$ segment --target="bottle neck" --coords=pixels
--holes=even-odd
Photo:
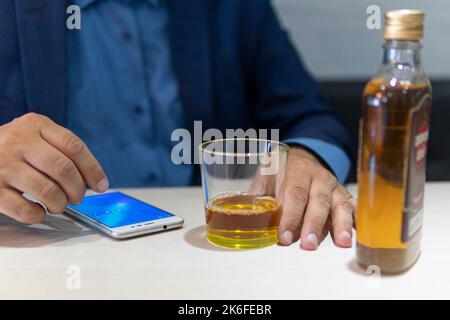
[[[421,57],[420,52],[422,47],[419,41],[408,41],[390,40],[386,40],[384,47],[384,53],[383,64],[387,66],[393,66],[400,69],[409,67],[410,68],[415,68],[421,66]]]

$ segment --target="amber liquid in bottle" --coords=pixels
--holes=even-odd
[[[359,191],[357,217],[357,254],[359,264],[366,267],[373,265],[378,266],[383,273],[397,273],[407,269],[414,264],[420,253],[421,224],[425,175],[424,148],[428,134],[429,111],[431,100],[430,86],[428,82],[412,84],[408,81],[390,81],[374,78],[366,87],[364,94],[364,106],[361,133],[361,141],[359,165]],[[406,234],[405,225],[409,227],[410,235]],[[411,210],[412,216],[408,216],[407,210]]]

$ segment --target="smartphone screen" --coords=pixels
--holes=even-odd
[[[111,228],[115,228],[142,222],[172,217],[173,215],[151,205],[138,200],[119,192],[114,192],[97,195],[87,196],[83,199],[81,204],[75,206],[69,204],[69,208],[77,211],[92,219],[97,221]]]

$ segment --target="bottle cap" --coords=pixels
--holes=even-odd
[[[396,10],[394,11],[390,11],[385,14],[385,21],[384,38],[387,40],[400,40],[419,41],[423,38],[424,26],[424,22],[425,12],[418,10]]]

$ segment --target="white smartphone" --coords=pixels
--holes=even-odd
[[[109,193],[87,195],[79,205],[68,205],[66,213],[84,222],[102,232],[114,238],[121,239],[178,228],[183,226],[184,220],[181,218],[149,204],[136,199],[120,192],[107,192]]]

